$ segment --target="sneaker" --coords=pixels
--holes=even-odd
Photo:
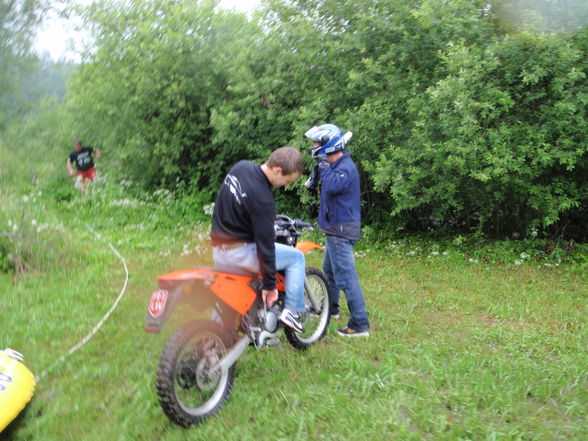
[[[369,332],[367,329],[363,331],[358,331],[352,328],[348,327],[345,327],[338,330],[338,334],[341,336],[348,337],[365,337],[369,336]]]
[[[337,314],[331,314],[330,317],[331,320],[337,320],[341,317],[340,316],[337,312]]]
[[[286,308],[285,307],[279,317],[279,320],[289,327],[300,333],[304,332],[304,328],[301,323],[299,314]]]

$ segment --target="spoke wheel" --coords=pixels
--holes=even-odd
[[[299,333],[288,327],[285,328],[285,334],[287,339],[291,345],[298,349],[304,350],[324,336],[330,320],[330,296],[326,279],[320,270],[309,266],[306,270],[306,278],[311,291],[309,293],[305,286],[305,311],[302,316],[305,333]],[[312,294],[314,302],[310,299]]]
[[[231,392],[235,374],[235,365],[223,372],[219,363],[229,349],[231,339],[217,323],[211,321],[203,320],[190,323],[181,328],[168,340],[161,357],[157,373],[156,387],[160,404],[165,414],[174,422],[185,427],[198,423],[217,412]]]

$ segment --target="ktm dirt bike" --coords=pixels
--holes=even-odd
[[[146,332],[159,332],[175,310],[181,305],[190,305],[193,309],[193,318],[178,329],[168,340],[161,355],[157,371],[156,386],[159,403],[164,412],[173,422],[186,427],[201,422],[218,411],[230,395],[235,377],[236,362],[242,353],[250,346],[261,348],[279,343],[279,332],[282,327],[289,343],[297,349],[305,350],[324,336],[330,317],[330,297],[327,282],[322,272],[315,268],[307,267],[304,288],[305,311],[301,315],[305,332],[299,333],[277,321],[284,302],[285,279],[282,271],[277,274],[278,301],[270,308],[266,306],[261,297],[261,276],[233,267],[203,267],[165,274],[158,277],[159,290],[152,293],[146,318]],[[312,242],[298,240],[303,229],[312,229],[311,224],[280,215],[275,220],[276,241],[296,247],[305,253],[322,247]]]

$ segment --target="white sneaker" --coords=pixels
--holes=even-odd
[[[304,332],[304,328],[300,320],[299,314],[286,308],[285,307],[279,317],[279,320],[289,327],[300,333]]]

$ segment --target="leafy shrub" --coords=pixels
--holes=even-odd
[[[43,195],[41,191],[20,196],[0,192],[0,200],[4,209],[0,216],[0,269],[4,272],[12,272],[16,281],[31,273],[50,270],[70,260],[74,254],[68,239],[61,225],[54,218],[48,218],[48,214],[43,202]]]
[[[48,179],[44,185],[44,192],[57,202],[67,202],[72,200],[79,190],[75,189],[73,183],[72,179],[67,177],[63,174],[57,174]]]
[[[588,202],[588,121],[586,117],[588,28],[579,26],[588,11],[587,2],[571,1],[578,15],[553,20],[542,12],[568,8],[547,0],[513,2],[474,0],[367,1],[339,0],[335,9],[331,1],[270,1],[255,22],[242,15],[215,10],[213,3],[132,0],[119,7],[100,3],[87,9],[87,20],[98,44],[73,78],[65,107],[59,109],[64,120],[52,136],[57,146],[65,133],[76,133],[111,152],[117,174],[129,177],[143,188],[176,190],[179,181],[210,202],[228,168],[240,159],[264,160],[271,150],[281,145],[309,146],[301,135],[312,125],[330,121],[356,134],[349,147],[361,171],[363,216],[366,224],[393,226],[395,231],[428,231],[434,229],[459,233],[478,231],[497,237],[529,237],[534,230],[541,236],[574,232],[574,238],[588,238],[584,221]],[[279,196],[280,206],[314,214],[317,204],[303,191]],[[510,25],[500,14],[520,5]],[[566,34],[536,32],[532,29],[567,29]],[[190,207],[192,195],[179,206]],[[192,208],[176,213],[187,216]],[[33,134],[40,128],[31,122]]]
[[[447,67],[447,76],[428,89],[426,96],[411,99],[411,111],[415,116],[413,133],[406,142],[386,148],[374,172],[378,189],[389,192],[396,203],[393,213],[421,210],[427,218],[452,219],[456,227],[476,228],[497,236],[516,234],[524,237],[533,229],[544,229],[558,221],[563,214],[576,210],[586,203],[587,146],[588,128],[583,102],[588,91],[582,53],[564,38],[522,35],[498,39],[485,47],[470,47],[464,44],[453,44],[445,51],[444,62]]]

